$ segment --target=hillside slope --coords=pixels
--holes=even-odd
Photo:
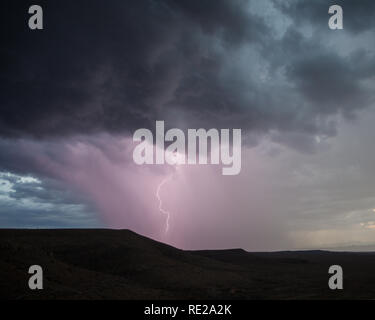
[[[0,298],[7,299],[266,299],[375,298],[375,253],[340,253],[320,251],[282,252],[272,253],[250,253],[241,249],[202,251],[185,251],[148,239],[128,230],[10,230],[2,229],[0,235]],[[340,264],[344,270],[344,290],[339,292],[328,290],[328,267],[334,264]],[[27,269],[34,264],[42,265],[44,273],[44,290],[36,291],[29,290],[27,285],[29,276]]]

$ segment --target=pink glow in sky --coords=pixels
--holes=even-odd
[[[120,229],[130,229],[150,237],[184,248],[199,248],[201,243],[210,246],[225,247],[229,237],[237,246],[241,246],[241,234],[252,237],[260,237],[260,230],[266,227],[271,215],[266,215],[267,207],[263,207],[261,199],[264,191],[261,182],[256,188],[250,187],[244,188],[246,181],[238,176],[222,176],[221,166],[203,165],[179,165],[177,169],[170,165],[159,166],[155,165],[141,166],[134,164],[132,158],[133,142],[127,138],[104,135],[93,137],[76,137],[65,141],[38,143],[30,141],[20,141],[20,148],[30,161],[45,175],[64,182],[70,190],[84,194],[96,209],[105,227]],[[166,232],[166,211],[170,213],[168,232]],[[160,185],[159,196],[162,201],[162,211],[156,194]]]
[[[222,176],[221,166],[207,165],[180,165],[176,174],[174,166],[137,166],[132,159],[133,143],[131,139],[118,136],[102,135],[87,137],[75,137],[52,141],[17,140],[8,150],[9,163],[18,158],[23,167],[26,163],[35,176],[51,178],[63,182],[68,190],[85,196],[102,222],[103,227],[129,229],[149,237],[186,249],[225,248],[241,247],[250,250],[266,250],[316,248],[349,243],[370,243],[374,236],[374,229],[367,226],[373,225],[374,218],[375,199],[372,193],[375,179],[372,160],[375,156],[375,150],[363,149],[363,144],[356,143],[358,136],[364,141],[372,139],[369,131],[375,118],[374,114],[370,113],[363,117],[361,130],[349,124],[342,125],[342,135],[333,141],[320,141],[317,146],[319,152],[315,154],[306,154],[294,151],[279,144],[265,141],[254,147],[244,147],[241,175],[235,176]],[[162,203],[162,208],[170,213],[169,229],[166,234],[166,216],[160,212],[160,204],[156,196],[157,188],[166,179],[159,193]],[[359,166],[358,155],[367,153],[367,157],[362,157]],[[18,170],[16,160],[13,169]]]

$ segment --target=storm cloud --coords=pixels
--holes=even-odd
[[[128,133],[140,127],[152,128],[156,119],[166,119],[170,127],[190,128],[203,127],[236,127],[251,132],[266,132],[273,130],[313,134],[334,135],[335,131],[326,116],[342,113],[349,116],[355,115],[356,110],[367,107],[373,99],[373,90],[362,83],[374,76],[374,53],[364,46],[344,55],[328,42],[337,35],[327,28],[328,6],[322,2],[271,3],[263,11],[256,7],[263,6],[257,1],[207,1],[203,3],[192,1],[113,1],[105,4],[101,1],[44,2],[45,28],[42,32],[31,32],[25,23],[27,3],[7,4],[12,11],[5,16],[6,24],[13,27],[2,30],[0,117],[0,132],[2,136],[14,136],[48,137],[101,132]],[[358,26],[359,16],[372,10],[347,9],[344,33],[373,31],[371,24]],[[325,31],[308,35],[303,26],[311,24],[317,14],[320,18],[312,29]],[[273,19],[266,15],[272,8],[275,12]],[[360,59],[360,69],[354,63]],[[280,21],[289,20],[285,26]],[[275,34],[283,29],[283,34]]]

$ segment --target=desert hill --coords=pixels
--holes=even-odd
[[[1,229],[0,234],[0,298],[5,299],[322,299],[375,298],[375,253],[360,253],[317,251],[299,251],[264,253],[253,253],[240,249],[222,250],[184,251],[147,238],[128,230],[87,229],[55,230],[29,230]],[[334,264],[342,265],[344,272],[344,291],[333,291],[328,288],[328,267]],[[43,267],[44,277],[44,290],[31,291],[27,285],[30,276],[27,272],[29,265],[37,264]]]

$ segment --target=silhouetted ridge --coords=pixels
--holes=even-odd
[[[344,253],[320,251],[252,252],[239,249],[184,251],[137,234],[129,230],[83,229],[31,230],[2,229],[0,233],[0,297],[19,299],[175,299],[251,299],[334,298],[375,298],[375,254]],[[346,277],[345,290],[338,292],[327,289],[328,269],[333,263],[343,266]],[[27,286],[29,277],[28,268],[35,264],[41,265],[44,273],[44,290],[30,291]]]

